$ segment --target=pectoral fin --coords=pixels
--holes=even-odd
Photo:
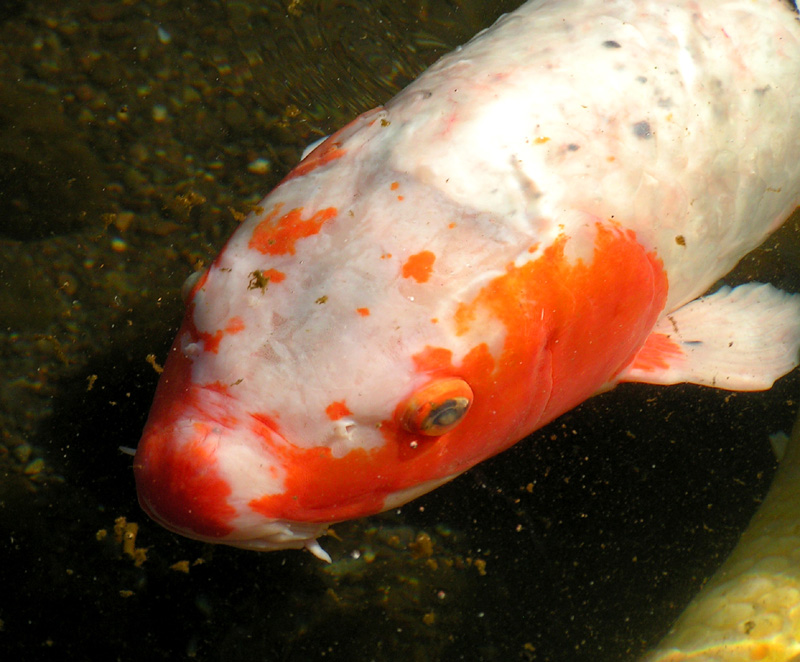
[[[767,284],[749,283],[734,288],[724,287],[711,295],[696,299],[661,319],[630,365],[618,375],[618,381],[631,381],[664,385],[687,382],[731,390],[746,391],[769,389],[775,381],[798,365],[800,345],[800,295],[788,294]]]

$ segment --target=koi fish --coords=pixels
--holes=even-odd
[[[533,0],[440,60],[387,104],[363,114],[312,150],[243,222],[208,269],[188,283],[186,315],[166,363],[133,465],[139,499],[145,511],[164,527],[188,537],[258,550],[304,548],[329,561],[316,539],[333,523],[396,508],[503,450],[591,396],[625,380],[662,384],[689,382],[737,390],[765,389],[796,365],[800,343],[800,302],[768,285],[752,283],[696,299],[784,221],[800,200],[800,26],[796,12],[779,0]]]
[[[783,436],[784,453],[768,494],[728,558],[680,616],[663,640],[645,656],[642,662],[683,662],[709,660],[720,662],[736,662],[759,660],[766,662],[791,662],[800,656],[800,571],[800,534],[797,527],[800,516],[800,417],[789,439]]]

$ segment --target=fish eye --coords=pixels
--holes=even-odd
[[[461,378],[445,378],[432,381],[411,395],[401,408],[399,420],[402,427],[409,432],[429,436],[439,436],[448,432],[461,422],[472,404],[473,393],[469,385]]]

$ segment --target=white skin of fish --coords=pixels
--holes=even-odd
[[[662,260],[669,280],[668,312],[697,297],[778,226],[800,202],[800,26],[790,8],[777,0],[738,1],[548,0],[529,2],[443,59],[380,110],[348,127],[340,139],[347,152],[334,165],[285,182],[260,205],[268,212],[281,202],[284,212],[302,206],[304,218],[329,206],[339,209],[336,224],[296,243],[296,255],[274,256],[268,265],[286,274],[286,287],[269,287],[269,306],[262,305],[263,291],[241,288],[256,268],[248,240],[265,212],[252,213],[225,247],[204,287],[196,292],[194,321],[199,332],[215,333],[235,314],[244,321],[244,331],[224,337],[211,361],[185,335],[182,351],[197,357],[191,369],[194,383],[226,383],[237,396],[235,416],[246,419],[249,411],[278,411],[283,437],[300,447],[329,446],[338,457],[355,448],[375,448],[385,442],[376,427],[419,382],[411,358],[427,346],[451,348],[455,365],[479,341],[498,351],[506,333],[501,322],[487,317],[476,331],[457,336],[451,322],[459,302],[472,300],[487,282],[504,273],[508,264],[534,260],[564,231],[569,237],[567,255],[591,262],[597,218],[612,219],[635,231],[638,241]],[[264,494],[282,493],[285,474],[277,458],[265,457],[262,444],[250,430],[216,429],[219,469],[233,487],[232,502],[246,504]],[[230,542],[270,548],[307,545],[326,525],[266,522],[243,509]],[[398,277],[399,265],[423,249],[438,256],[430,282]],[[429,490],[450,476],[389,497],[387,509]],[[324,410],[332,401],[345,401],[354,415],[332,422]],[[369,308],[366,320],[352,317],[356,308]]]

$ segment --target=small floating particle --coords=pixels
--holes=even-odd
[[[152,110],[152,114],[153,120],[157,122],[161,122],[165,121],[168,117],[168,111],[166,107],[162,105],[158,104],[153,106]]]
[[[262,158],[257,158],[249,163],[247,166],[248,171],[255,174],[268,174],[271,169],[271,163],[268,159]]]
[[[14,448],[13,453],[17,460],[22,464],[27,463],[33,451],[33,447],[26,443],[22,443]]]
[[[128,211],[123,211],[114,215],[112,222],[119,232],[126,232],[131,226],[135,218],[135,213]]]
[[[148,354],[146,357],[146,362],[149,363],[157,374],[161,374],[163,371],[163,367],[158,363],[154,354]]]
[[[421,531],[416,537],[414,542],[410,543],[408,546],[414,558],[430,558],[433,554],[433,544],[432,540],[428,534]]]
[[[114,531],[116,543],[122,545],[122,552],[128,556],[133,560],[136,567],[140,567],[147,559],[147,548],[136,547],[136,539],[138,532],[138,524],[132,522],[128,523],[125,517],[118,517],[115,521]]]
[[[43,458],[37,458],[24,467],[23,472],[27,475],[32,476],[41,473],[44,469],[45,463]]]
[[[172,38],[169,32],[168,32],[162,27],[158,25],[157,30],[158,39],[161,43],[166,45],[170,43]]]
[[[114,251],[119,253],[127,250],[127,244],[124,239],[118,238],[113,238],[111,241],[111,249]]]

